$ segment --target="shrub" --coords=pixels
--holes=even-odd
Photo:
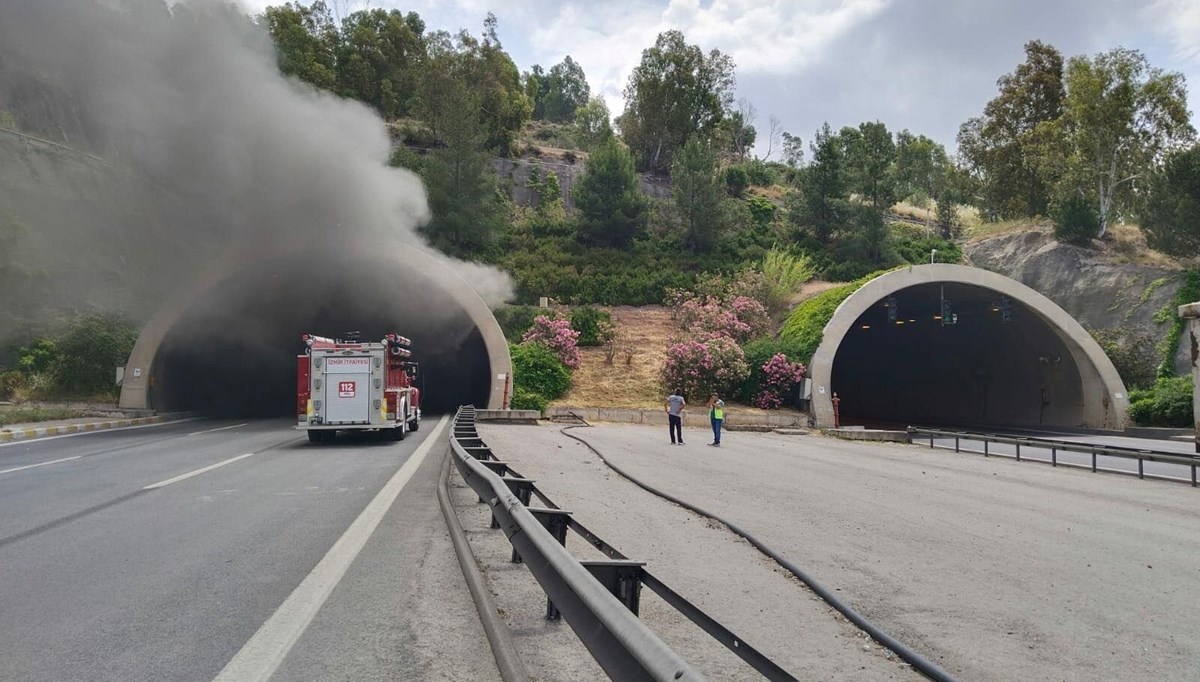
[[[761,226],[766,226],[771,224],[778,210],[778,206],[765,197],[757,196],[751,196],[744,199],[754,221]]]
[[[16,397],[16,394],[27,386],[26,376],[17,370],[9,370],[11,371],[0,372],[0,400],[8,401]]]
[[[754,299],[744,296],[733,297],[727,304],[709,295],[702,299],[692,298],[684,301],[679,310],[679,318],[682,329],[695,336],[704,337],[715,335],[729,337],[736,341],[744,341],[766,333],[770,327],[770,320],[764,306]]]
[[[782,354],[793,360],[798,360],[801,356],[801,345],[795,342],[785,339],[775,339],[768,337],[761,337],[746,343],[743,347],[750,373],[734,395],[736,399],[749,404],[753,402],[754,397],[760,393],[764,384],[763,366],[775,355]]]
[[[572,310],[570,314],[570,327],[579,333],[577,344],[581,346],[601,346],[605,341],[601,332],[605,322],[611,327],[611,315],[607,312],[592,306],[582,306]]]
[[[510,402],[510,408],[516,410],[537,410],[541,413],[544,413],[548,404],[548,400],[543,396],[528,390],[522,387],[518,386],[514,389]]]
[[[1092,202],[1086,198],[1078,195],[1072,195],[1061,200],[1056,210],[1054,235],[1060,241],[1087,247],[1099,231],[1099,214]]]
[[[745,168],[741,166],[735,165],[727,168],[724,175],[726,185],[726,189],[729,195],[736,198],[742,198],[746,189],[749,184],[749,176]]]
[[[752,400],[752,404],[763,409],[779,409],[796,384],[802,380],[805,372],[805,367],[802,363],[789,361],[785,354],[777,353],[761,366],[762,378],[759,390]]]
[[[905,234],[897,232],[893,232],[892,246],[898,256],[906,262],[915,265],[925,264],[929,263],[932,249],[936,249],[937,253],[933,255],[935,262],[957,264],[962,262],[962,252],[958,244],[932,235],[921,235]]]
[[[723,336],[714,336],[703,341],[690,340],[675,342],[667,348],[666,360],[660,376],[661,383],[670,390],[678,387],[695,402],[715,391],[724,394],[731,391],[741,384],[750,372],[742,350],[733,339]]]
[[[55,343],[59,356],[52,370],[55,392],[69,396],[83,397],[101,394],[115,394],[114,368],[125,364],[138,335],[128,322],[118,317],[101,315],[85,315],[76,318]]]
[[[762,263],[762,275],[766,285],[766,298],[764,302],[771,314],[777,314],[785,311],[793,295],[798,291],[800,286],[811,279],[815,271],[807,256],[793,254],[780,248],[772,248],[764,257]]]
[[[509,346],[512,361],[514,398],[519,390],[540,396],[547,400],[553,400],[565,394],[570,385],[570,372],[553,351],[539,343],[524,343]]]
[[[837,282],[849,282],[857,280],[876,270],[879,266],[869,261],[857,260],[850,260],[833,263],[823,270],[822,275],[824,279]]]
[[[534,306],[523,305],[513,306],[506,305],[495,309],[493,313],[507,340],[511,342],[519,342],[526,332],[533,326],[534,319],[538,314],[543,314],[541,309]]]
[[[534,324],[525,334],[522,338],[522,345],[532,343],[542,344],[555,353],[564,366],[570,369],[578,368],[581,359],[580,353],[577,347],[578,332],[570,328],[570,321],[559,318],[552,318],[545,315],[538,315],[534,320]]]
[[[1129,415],[1138,425],[1166,427],[1188,427],[1193,425],[1193,390],[1190,376],[1159,378],[1151,389],[1130,390],[1130,400]]]

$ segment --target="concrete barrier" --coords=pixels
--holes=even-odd
[[[567,416],[573,413],[587,421],[596,421],[664,426],[668,424],[667,414],[660,409],[614,408],[561,406],[548,408],[546,417]],[[755,427],[772,428],[807,427],[807,416],[801,413],[790,412],[762,413],[742,412],[736,409],[726,407],[725,412],[725,420],[724,427],[733,430],[745,429]],[[685,410],[683,417],[683,426],[691,428],[706,428],[711,425],[705,409],[701,406],[691,410]]]
[[[538,410],[521,410],[481,409],[475,411],[475,417],[476,421],[484,421],[514,423],[536,423],[542,416]]]
[[[909,439],[907,431],[899,430],[884,430],[857,428],[839,428],[826,430],[825,432],[836,437],[848,440],[863,441],[895,442],[908,443]]]

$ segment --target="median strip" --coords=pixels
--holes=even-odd
[[[247,453],[199,469],[153,484],[144,487],[143,490],[150,490],[164,487],[216,469],[237,461],[253,456],[256,453]]]

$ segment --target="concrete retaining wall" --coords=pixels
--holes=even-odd
[[[571,407],[550,407],[547,411],[547,417],[564,416],[574,413],[588,421],[601,421],[666,426],[668,422],[667,415],[663,410],[654,410],[626,408]],[[783,427],[807,426],[806,415],[790,412],[782,412],[766,414],[743,412],[727,408],[725,412],[725,426],[735,430],[740,426]],[[684,411],[683,422],[685,427],[706,428],[711,425],[706,411]]]

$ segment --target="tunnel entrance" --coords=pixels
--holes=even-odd
[[[928,283],[902,289],[879,301],[859,315],[838,348],[833,364],[831,389],[839,394],[842,423],[894,423],[932,425],[1080,425],[1086,418],[1081,372],[1066,342],[1046,320],[1019,301],[983,287],[957,283]]]
[[[358,330],[364,340],[378,340],[389,332],[397,332],[412,339],[413,359],[420,363],[418,386],[422,387],[424,410],[429,413],[450,411],[460,404],[488,405],[493,370],[481,329],[453,295],[414,270],[405,270],[394,261],[351,258],[331,259],[328,253],[259,262],[251,270],[232,277],[194,300],[165,334],[151,365],[147,402],[158,411],[190,411],[213,417],[266,417],[295,415],[296,356],[303,352],[302,333],[311,333],[331,337]]]

